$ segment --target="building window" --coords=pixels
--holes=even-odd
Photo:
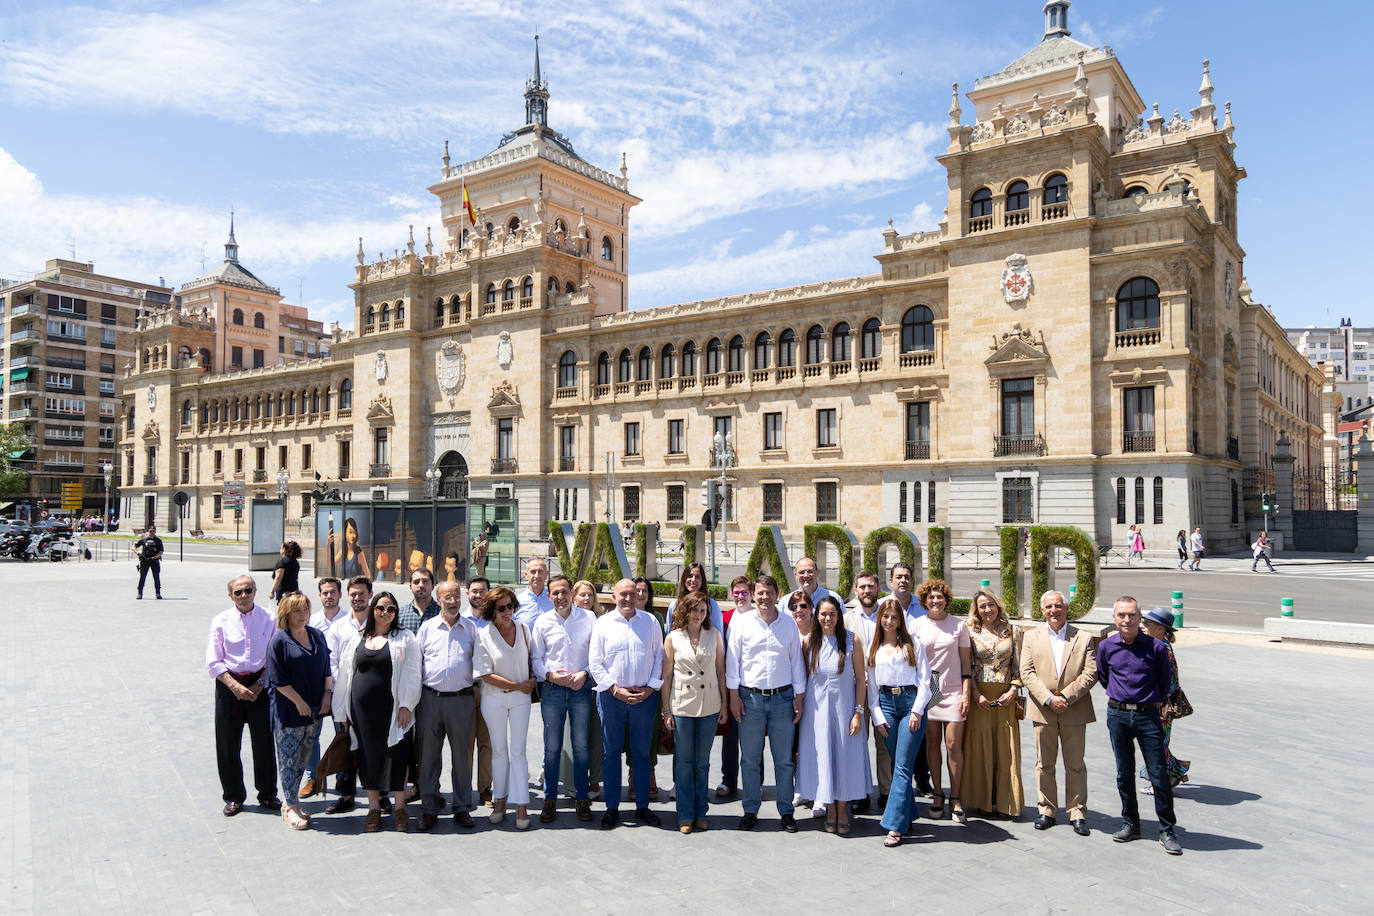
[[[596,375],[596,384],[599,386],[605,386],[611,384],[611,366],[609,354],[603,351],[597,356]]]
[[[1136,477],[1134,483],[1134,522],[1138,525],[1143,525],[1145,521],[1145,485],[1143,477]]]
[[[1116,508],[1116,523],[1124,525],[1127,521],[1126,496],[1126,481],[1124,477],[1118,477],[1115,482]]]
[[[239,326],[244,325],[244,314],[242,309],[236,308],[232,312],[231,320],[232,324]]]
[[[628,349],[622,349],[618,357],[617,374],[617,381],[620,383],[626,383],[631,381],[632,373],[632,360]]]
[[[930,402],[910,402],[906,406],[905,439],[905,458],[909,460],[928,459],[930,455]]]
[[[834,480],[815,483],[816,509],[816,522],[829,522],[838,521],[838,484]]]
[[[614,247],[610,237],[603,237],[601,245],[601,256],[603,261],[612,262],[614,259]]]
[[[903,315],[901,327],[901,353],[934,350],[933,314],[929,308],[923,305],[917,305],[907,310]]]
[[[193,418],[193,409],[189,399],[183,401],[181,412],[181,426],[191,426]]]
[[[722,441],[732,441],[732,418],[729,416],[717,416],[713,418],[713,443],[716,437],[720,437]]]
[[[1154,408],[1154,387],[1149,387],[1124,389],[1124,452],[1146,452],[1155,450]]]
[[[339,477],[344,480],[350,476],[351,458],[351,441],[342,439],[339,443]]]
[[[624,424],[625,456],[639,456],[641,444],[640,437],[640,424],[637,422],[628,422]]]
[[[936,523],[936,484],[933,480],[927,483],[928,499],[928,523]]]
[[[1153,482],[1153,524],[1160,525],[1164,523],[1164,482],[1162,477],[1156,476]],[[1233,497],[1235,493],[1235,483],[1232,481]]]
[[[310,470],[312,467],[312,444],[302,444],[301,463],[302,470]]]
[[[253,348],[253,368],[263,368],[265,365],[265,351],[258,348]]]
[[[669,521],[682,521],[685,516],[685,489],[683,485],[670,485],[666,487],[667,507],[666,516]]]
[[[1159,304],[1159,286],[1152,280],[1145,277],[1136,277],[1126,282],[1117,290],[1116,323],[1116,331],[1122,331],[1140,329],[1152,329],[1160,327]]]
[[[574,388],[577,384],[577,360],[576,355],[572,350],[567,350],[560,356],[558,367],[558,388]]]
[[[661,350],[660,357],[660,378],[665,379],[672,378],[675,374],[675,350],[672,344],[670,343],[664,345]]]
[[[559,426],[559,471],[570,471],[575,469],[575,426],[569,425]]]
[[[1002,385],[1002,433],[1004,438],[1014,438],[1018,440],[1026,440],[1034,436],[1034,380],[1029,378],[1003,380]]]
[[[781,450],[783,446],[782,412],[770,412],[763,415],[763,450],[768,451]]]
[[[753,369],[758,370],[770,368],[771,335],[766,331],[761,331],[755,338],[753,348],[754,352],[753,361]]]
[[[213,455],[213,474],[218,477],[222,475],[223,469],[223,454],[221,450],[214,450]]]
[[[712,338],[708,343],[706,350],[706,358],[705,373],[708,375],[715,375],[721,372],[721,344],[718,338]]]
[[[351,409],[353,397],[353,387],[350,379],[345,378],[340,384],[339,393],[339,410]],[[325,410],[328,411],[327,396],[326,392],[326,401]]]
[[[641,516],[640,507],[640,488],[636,486],[624,486],[622,490],[622,501],[623,519],[627,522],[638,522]]]
[[[1002,479],[1003,517],[1003,524],[1013,524],[1033,522],[1033,486],[1031,477],[1007,477]]]
[[[1027,210],[1029,206],[1029,190],[1027,182],[1019,180],[1012,183],[1007,189],[1006,208],[1008,212]]]
[[[851,361],[851,353],[850,344],[851,340],[850,327],[847,322],[842,322],[833,327],[831,338],[831,362],[843,363]]]
[[[762,487],[763,495],[762,520],[766,522],[783,522],[783,483],[764,483]]]
[[[515,288],[514,281],[507,279],[502,286],[502,299],[503,303],[513,303],[515,298]]]
[[[668,424],[668,454],[683,454],[685,450],[684,431],[684,421],[680,419],[669,419]]]
[[[265,316],[260,312],[256,312],[253,321],[253,327],[257,329],[265,329]]]
[[[244,453],[242,449],[234,449],[234,471],[237,476],[241,476],[243,474],[244,466]]]
[[[1043,190],[1043,205],[1049,205],[1068,202],[1068,182],[1066,177],[1060,173],[1052,174],[1046,181]]]
[[[813,325],[806,334],[806,364],[811,365],[821,363],[824,359],[824,330],[818,325]]]
[[[232,368],[240,369],[243,368],[243,348],[240,346],[232,346],[230,363]]]
[[[532,299],[534,288],[532,277],[527,276],[522,280],[521,291],[521,296],[525,299]]]
[[[504,461],[508,461],[514,458],[513,447],[513,418],[499,418],[497,422],[497,459]]]
[[[880,357],[881,347],[881,323],[876,317],[869,319],[863,324],[861,334],[861,359],[874,359]]]
[[[279,469],[288,469],[289,447],[285,445],[279,445]]]
[[[649,381],[652,377],[652,354],[649,346],[642,346],[638,354],[637,363],[637,379],[640,381]]]
[[[265,458],[266,448],[261,446],[255,448],[255,471],[266,471],[266,462]]]
[[[495,305],[497,298],[497,291],[494,283],[489,283],[485,289],[484,298],[484,302],[489,305]]]
[[[694,341],[687,341],[682,348],[682,375],[685,377],[695,377],[697,370],[697,349]]]
[[[180,484],[190,484],[190,460],[191,456],[189,451],[183,451],[180,455]]]
[[[778,344],[778,359],[777,366],[782,367],[793,367],[796,362],[796,334],[791,328],[785,330],[779,335]]]
[[[312,496],[310,490],[302,490],[300,494],[300,511],[303,518],[309,515],[311,511]]]
[[[1235,525],[1239,523],[1239,493],[1238,486],[1234,478],[1230,483],[1231,511],[1231,524]],[[1156,515],[1160,514],[1163,510],[1160,506],[1161,500],[1156,496]],[[1162,478],[1155,478],[1157,491],[1162,489]]]
[[[744,369],[744,343],[741,335],[734,335],[729,342],[727,359],[728,357],[727,371],[732,372],[742,372]]]
[[[992,216],[992,195],[990,190],[986,188],[981,188],[973,194],[970,200],[970,217],[974,219]]]
[[[818,409],[816,413],[817,425],[817,448],[834,447],[838,446],[837,412],[835,408]]]
[[[222,494],[217,493],[212,495],[212,518],[221,520],[223,512],[223,499]]]

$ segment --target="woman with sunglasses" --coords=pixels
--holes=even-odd
[[[398,602],[391,593],[383,591],[373,595],[362,631],[351,635],[341,652],[338,681],[333,700],[334,720],[350,727],[350,744],[358,755],[358,781],[367,792],[369,808],[364,821],[367,833],[381,830],[381,799],[384,792],[392,793],[394,828],[406,833],[409,822],[405,799],[405,776],[411,753],[413,713],[421,694],[421,652],[416,636],[398,624]]]
[[[483,601],[482,616],[492,624],[481,630],[474,655],[474,675],[482,678],[484,684],[482,707],[492,746],[493,799],[490,820],[494,826],[504,819],[508,802],[517,804],[515,825],[518,830],[528,829],[529,776],[526,749],[532,701],[530,696],[535,683],[530,664],[529,635],[524,625],[513,620],[518,601],[512,589],[500,586],[489,591]]]
[[[886,598],[879,603],[877,614],[878,625],[868,650],[868,699],[874,727],[886,745],[892,763],[891,788],[881,824],[888,831],[883,844],[888,848],[899,846],[910,825],[914,811],[912,788],[913,766],[925,729],[925,707],[930,698],[930,664],[923,648],[908,632],[904,612],[896,599]]]

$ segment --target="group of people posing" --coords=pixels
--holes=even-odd
[[[765,745],[770,752],[780,829],[797,832],[796,805],[808,803],[828,833],[849,834],[851,814],[867,814],[875,785],[886,847],[899,847],[917,817],[916,794],[928,796],[927,817],[966,823],[969,816],[1015,818],[1024,806],[1019,719],[1028,715],[1034,725],[1039,830],[1053,827],[1059,807],[1057,759],[1064,758],[1067,818],[1076,834],[1087,835],[1086,725],[1096,718],[1090,690],[1104,685],[1124,823],[1112,838],[1124,842],[1141,836],[1134,754],[1140,748],[1165,850],[1178,854],[1171,788],[1186,778],[1188,762],[1172,758],[1167,745],[1177,689],[1171,616],[1157,608],[1143,622],[1138,602],[1125,596],[1113,607],[1116,632],[1099,641],[1067,621],[1067,600],[1056,590],[1041,596],[1044,623],[1018,630],[992,592],[978,590],[965,617],[951,613],[954,600],[944,580],[929,579],[915,589],[913,570],[900,562],[889,571],[886,595],[872,570],[856,576],[854,608],[819,584],[815,562],[804,557],[795,568],[799,589],[782,597],[772,576],[731,582],[733,606],[723,609],[707,595],[705,569],[691,563],[665,611],[656,610],[648,581],[624,579],[613,586],[611,607],[602,607],[593,583],[549,575],[543,559],[530,560],[521,593],[482,580],[435,583],[428,568],[411,574],[412,601],[404,605],[360,575],[347,582],[348,609],[340,608],[341,581],[320,579],[318,612],[301,592],[282,594],[274,617],[256,604],[253,578],[241,575],[228,583],[233,605],[212,622],[206,665],[216,681],[216,735],[226,817],[239,813],[246,798],[240,754],[243,726],[251,731],[257,798],[296,830],[310,826],[300,799],[325,790],[319,772],[321,720],[332,716],[337,742],[350,750],[327,815],[351,811],[357,784],[367,793],[366,831],[378,831],[388,810],[395,830],[408,830],[407,801],[420,801],[419,830],[430,831],[448,806],[459,828],[471,828],[477,800],[491,804],[490,822],[499,825],[514,807],[514,827],[528,829],[531,801],[526,742],[535,701],[543,723],[542,824],[556,820],[561,783],[579,820],[592,821],[591,800],[605,798],[600,827],[617,828],[626,794],[638,822],[660,827],[654,767],[659,753],[673,756],[676,825],[684,835],[709,829],[708,802],[743,795],[739,830],[754,829],[762,806]],[[709,772],[712,746],[722,739],[722,778],[712,793]],[[439,786],[445,746],[450,756],[451,796]],[[630,786],[622,786],[624,759],[629,758]]]

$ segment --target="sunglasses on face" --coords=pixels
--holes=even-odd
[[[495,605],[495,611],[500,612],[513,611],[516,605],[509,603]]]
[[[249,587],[247,588],[242,588],[231,591],[234,597],[239,597],[254,594],[256,590],[255,587]]]
[[[375,613],[387,613],[392,614],[396,613],[397,608],[395,606],[381,605],[377,605],[374,610]]]

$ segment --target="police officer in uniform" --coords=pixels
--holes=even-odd
[[[142,600],[147,573],[151,570],[157,599],[162,599],[160,576],[160,562],[164,549],[163,542],[157,535],[155,526],[150,525],[145,532],[144,536],[135,542],[135,547],[138,557],[139,579],[137,597]]]

